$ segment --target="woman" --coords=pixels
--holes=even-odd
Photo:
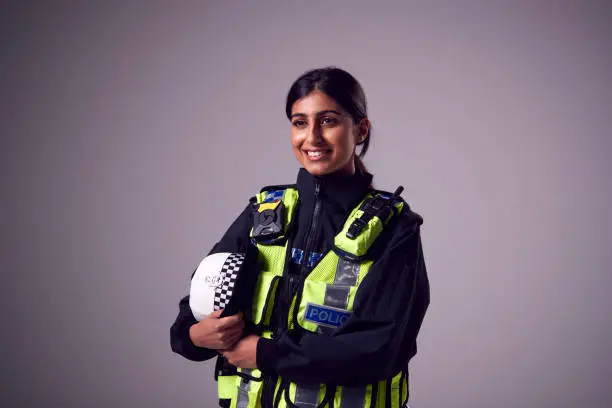
[[[408,362],[416,353],[416,338],[429,303],[429,286],[421,248],[420,227],[422,220],[398,195],[372,189],[372,175],[367,172],[361,160],[369,147],[371,131],[364,92],[353,76],[338,68],[328,67],[307,72],[295,81],[288,94],[285,111],[291,123],[291,140],[295,157],[302,166],[295,185],[264,188],[233,223],[211,252],[259,253],[258,267],[248,269],[258,279],[252,303],[240,314],[223,317],[220,310],[197,323],[189,307],[189,297],[182,298],[178,316],[171,330],[172,349],[190,360],[201,361],[219,355],[217,370],[221,406],[242,407],[405,407],[408,399]],[[278,203],[280,196],[285,207],[286,220],[284,230],[272,240],[260,240],[254,235],[254,208],[266,202]],[[355,154],[361,144],[361,154]]]

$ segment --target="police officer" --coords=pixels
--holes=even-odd
[[[198,322],[190,309],[188,296],[180,300],[178,316],[171,329],[172,350],[191,360],[201,361],[217,357],[215,376],[218,382],[220,407],[398,408],[407,406],[409,391],[408,363],[416,353],[416,339],[429,303],[429,285],[421,247],[420,228],[422,220],[399,195],[401,188],[393,193],[373,189],[372,180],[361,159],[368,149],[371,131],[364,92],[354,77],[344,70],[329,67],[308,71],[294,82],[287,96],[286,114],[291,123],[291,140],[295,157],[301,165],[295,184],[265,187],[255,196],[210,253],[257,253],[251,266],[244,270],[254,281],[252,293],[241,295],[241,313],[226,315],[220,309]]]

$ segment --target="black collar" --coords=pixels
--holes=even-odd
[[[319,185],[319,197],[324,200],[340,205],[345,212],[353,209],[371,188],[372,175],[357,169],[353,175],[349,176],[335,173],[322,176],[313,176],[305,168],[300,168],[297,179],[297,188],[299,193],[300,199],[303,203],[311,203],[314,199],[316,185]]]

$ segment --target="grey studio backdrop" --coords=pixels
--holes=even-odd
[[[419,338],[419,352],[411,364],[411,405],[416,408],[612,407],[612,323],[611,302],[612,182],[611,2],[588,1],[280,2],[15,1],[1,3],[0,39],[2,64],[0,125],[2,320],[2,407],[214,407],[216,399],[211,363],[191,363],[170,351],[169,331],[193,269],[262,185],[294,182],[297,164],[291,153],[283,100],[292,81],[306,69],[334,64],[351,71],[365,86],[375,131],[366,161],[378,188],[406,187],[404,198],[425,218],[422,233],[433,298]]]

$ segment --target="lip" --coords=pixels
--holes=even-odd
[[[307,159],[311,161],[320,161],[325,159],[330,156],[331,150],[332,149],[304,149],[303,152]],[[323,153],[321,155],[317,157],[313,157],[308,154],[310,152],[319,152]]]

